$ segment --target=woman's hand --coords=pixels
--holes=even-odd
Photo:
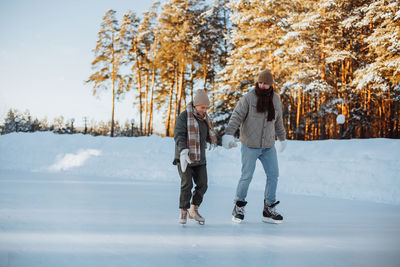
[[[185,172],[188,164],[192,163],[191,162],[189,155],[189,149],[183,149],[180,153],[180,164],[182,172]]]

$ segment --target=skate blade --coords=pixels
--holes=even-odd
[[[197,224],[204,225],[205,223],[205,221],[201,221],[197,220],[193,217],[190,217],[189,215],[189,221],[190,221],[194,220],[192,221],[199,223]]]
[[[205,221],[197,221],[197,220],[193,218],[189,218],[189,221],[192,222],[192,220],[200,225],[204,225],[205,223]]]
[[[265,223],[276,224],[282,224],[283,221],[281,220],[276,220],[269,218],[264,218],[261,220]]]
[[[242,220],[233,216],[232,218],[232,222],[238,224],[239,224],[243,221]]]

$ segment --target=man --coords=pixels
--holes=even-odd
[[[263,221],[273,223],[282,223],[283,217],[276,211],[275,206],[280,203],[276,199],[276,192],[279,172],[277,156],[275,146],[274,147],[276,135],[280,141],[280,153],[286,148],[286,133],[283,126],[281,102],[277,93],[274,92],[273,83],[273,76],[269,70],[265,70],[259,74],[255,87],[242,97],[233,112],[222,140],[222,145],[228,149],[237,146],[233,136],[240,126],[241,155],[242,163],[241,176],[237,186],[235,201],[235,205],[232,213],[234,222],[240,223],[244,218],[244,208],[247,203],[245,200],[248,190],[255,169],[257,158],[261,161],[267,177],[264,195]]]

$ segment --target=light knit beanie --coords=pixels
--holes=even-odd
[[[201,105],[205,105],[209,106],[210,104],[210,102],[206,92],[204,90],[200,89],[196,91],[193,101],[193,105],[196,106]]]
[[[265,70],[261,72],[258,77],[258,82],[262,82],[268,84],[268,85],[272,85],[273,83],[273,77],[270,71],[269,70]]]

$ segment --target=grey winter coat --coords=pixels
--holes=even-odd
[[[283,125],[282,114],[282,105],[280,100],[278,94],[274,93],[273,99],[273,103],[275,110],[275,119],[271,121],[267,121],[268,111],[261,113],[257,112],[256,105],[257,107],[257,97],[255,93],[255,89],[252,89],[242,97],[233,112],[224,134],[234,135],[240,125],[240,139],[243,144],[251,148],[269,148],[274,146],[276,136],[282,141],[286,139],[286,133]]]

